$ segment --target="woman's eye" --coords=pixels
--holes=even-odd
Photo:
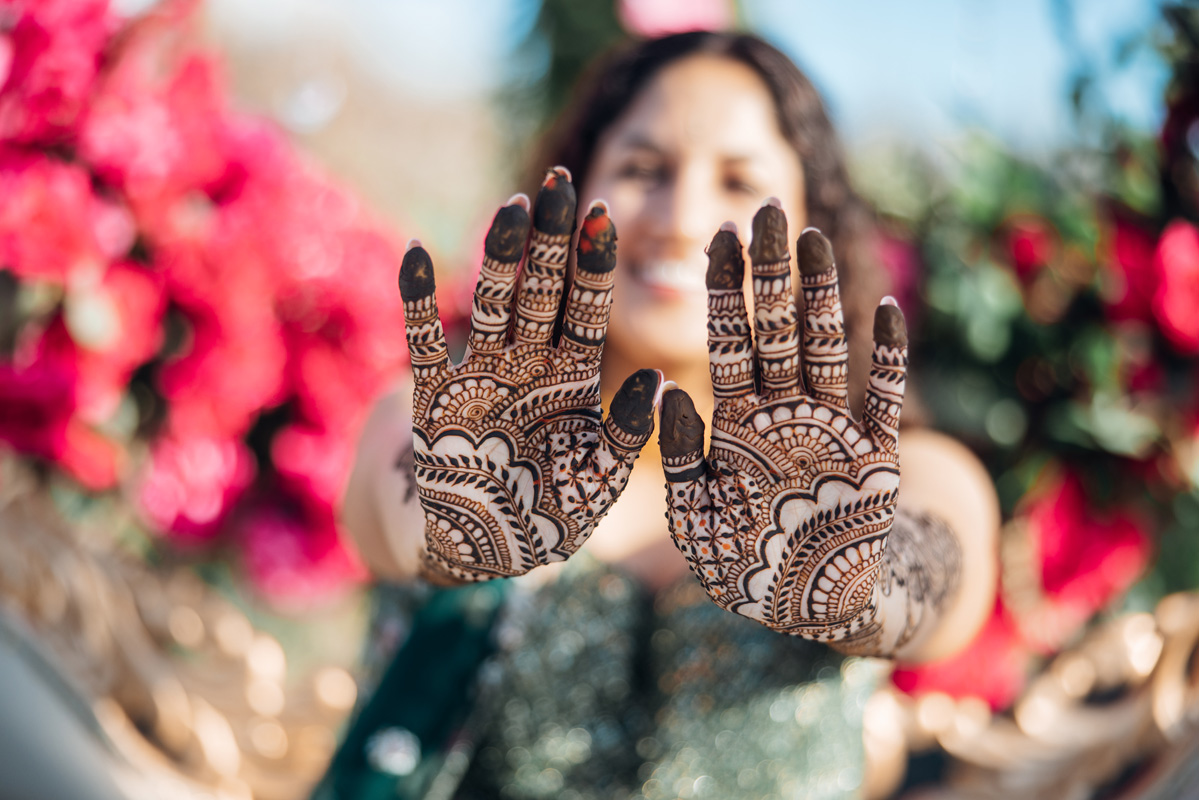
[[[654,165],[649,165],[632,163],[626,165],[620,170],[618,174],[620,178],[633,180],[646,183],[657,183],[663,178],[663,171],[661,167]]]
[[[728,191],[755,196],[761,194],[755,184],[747,181],[735,178],[728,178],[725,182],[725,187]]]

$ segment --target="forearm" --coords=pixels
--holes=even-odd
[[[848,654],[887,657],[904,657],[918,650],[941,625],[948,612],[958,600],[962,583],[963,549],[958,537],[944,520],[928,512],[910,512],[900,509],[897,513],[878,572],[870,605],[864,612],[863,625],[855,634],[831,643],[833,647]]]

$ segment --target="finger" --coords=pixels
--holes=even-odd
[[[514,296],[519,265],[530,227],[530,218],[527,209],[528,199],[522,195],[518,195],[496,214],[485,241],[484,257],[473,300],[469,346],[471,353],[492,353],[503,349],[507,343],[512,301]]]
[[[786,219],[781,209],[769,201],[756,214],[753,221],[753,234],[749,250],[753,270],[754,322],[758,363],[764,392],[793,390],[797,387],[799,371],[799,347],[797,333],[797,313],[791,282]]]
[[[564,282],[568,250],[575,223],[576,194],[568,173],[562,168],[556,168],[548,173],[535,202],[533,216],[533,232],[530,243],[528,260],[520,277],[516,301],[515,341],[519,344],[544,344],[550,341],[558,314]]]
[[[872,363],[868,384],[864,414],[864,421],[876,442],[889,452],[896,453],[898,428],[904,392],[908,358],[907,335],[904,316],[892,298],[887,297],[876,311],[874,322],[874,345]]]
[[[613,399],[608,416],[604,424],[600,447],[611,452],[614,458],[622,458],[629,454],[636,456],[648,441],[654,429],[654,407],[657,394],[662,381],[662,374],[656,369],[642,369],[627,378]]]
[[[706,280],[708,292],[708,333],[709,363],[714,395],[717,400],[745,396],[753,392],[753,344],[743,292],[744,264],[742,249],[734,229],[722,228],[713,239],[707,251],[709,262]]]
[[[704,437],[704,423],[697,413],[689,396],[682,390],[674,389],[663,394],[661,409],[661,428],[659,439],[667,490],[667,518],[674,543],[709,592],[718,585],[720,566],[714,556],[712,533],[714,526],[713,507],[708,489],[707,465],[703,455]]]
[[[597,362],[602,350],[610,314],[616,257],[616,231],[604,202],[598,200],[593,203],[582,225],[577,248],[576,271],[566,309],[562,334],[563,348],[581,358],[595,358]]]
[[[448,363],[448,353],[437,305],[434,272],[428,253],[417,242],[404,255],[399,276],[399,286],[403,302],[406,332],[414,378],[419,383],[444,368]]]
[[[797,242],[797,255],[804,306],[804,323],[802,353],[802,363],[807,392],[816,398],[844,409],[848,409],[848,367],[849,349],[845,333],[843,313],[839,294],[838,281],[831,244],[817,229],[809,228],[802,233]]]

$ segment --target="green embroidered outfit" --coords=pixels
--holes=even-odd
[[[845,658],[826,647],[779,634],[714,606],[690,576],[652,598],[630,579],[583,554],[572,559],[558,579],[535,589],[499,582],[434,592],[413,617],[410,630],[390,632],[407,637],[367,705],[361,710],[316,797],[320,800],[371,800],[379,798],[531,799],[853,797],[862,781],[862,708],[878,677],[870,662]],[[412,594],[392,591],[391,607],[412,604]],[[401,615],[382,613],[382,629]]]

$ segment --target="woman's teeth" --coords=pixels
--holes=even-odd
[[[687,292],[702,292],[706,290],[704,270],[693,263],[675,260],[644,263],[636,273],[642,282],[652,287]]]

